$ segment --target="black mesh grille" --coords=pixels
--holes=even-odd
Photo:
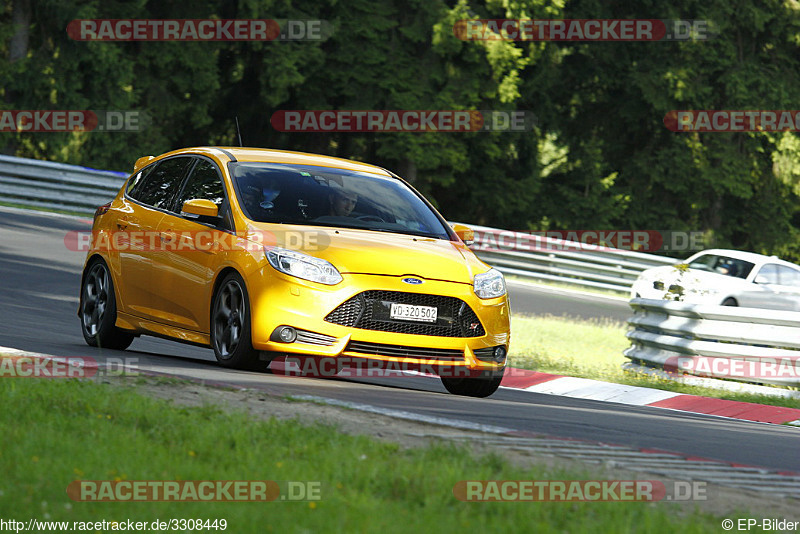
[[[325,320],[332,323],[361,329],[443,337],[479,337],[485,335],[485,330],[473,310],[463,300],[453,297],[393,291],[374,290],[363,292],[347,300],[326,316]],[[435,323],[414,322],[392,319],[388,316],[392,303],[437,307],[437,319]]]
[[[474,351],[475,356],[480,360],[492,360],[494,357],[494,353],[495,347],[490,347],[486,348],[483,348],[475,350]]]
[[[354,352],[371,355],[379,355],[395,357],[403,357],[452,361],[459,361],[464,359],[463,352],[455,349],[442,349],[415,347],[374,343],[357,341],[350,341],[345,351]]]
[[[502,353],[502,357],[498,358],[495,355],[495,351],[503,346],[496,346],[492,347],[477,349],[473,351],[477,359],[486,362],[501,363],[505,360],[506,354],[504,349]]]

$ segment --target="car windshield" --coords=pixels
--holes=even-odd
[[[746,279],[754,267],[753,263],[743,260],[720,255],[710,254],[706,254],[696,258],[689,263],[689,268],[709,272],[745,279]]]
[[[340,227],[416,235],[443,239],[451,239],[443,221],[410,189],[401,180],[353,171],[318,166],[249,162],[231,163],[231,172],[240,205],[251,220],[260,222]]]

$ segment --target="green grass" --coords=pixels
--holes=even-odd
[[[630,344],[625,335],[628,326],[618,322],[597,320],[589,321],[556,317],[536,317],[512,316],[512,341],[509,353],[509,364],[514,367],[544,372],[659,389],[695,395],[795,408],[800,408],[800,399],[792,399],[755,394],[735,392],[681,384],[673,381],[623,371],[621,365],[629,361],[622,353]]]
[[[215,407],[184,408],[140,395],[130,389],[73,380],[8,379],[0,381],[0,394],[4,401],[0,417],[3,445],[0,454],[0,514],[5,520],[102,521],[120,520],[149,521],[176,518],[227,519],[227,532],[514,532],[521,530],[541,532],[708,532],[718,528],[719,519],[698,511],[677,514],[671,505],[638,503],[465,503],[453,498],[453,486],[459,480],[524,479],[590,479],[591,473],[544,467],[529,469],[515,468],[498,456],[472,457],[464,447],[448,444],[404,450],[399,445],[343,434],[326,425],[305,426],[296,421],[257,421],[243,413],[223,412]],[[73,480],[116,480],[243,480],[320,481],[321,501],[255,503],[73,502],[64,491]]]

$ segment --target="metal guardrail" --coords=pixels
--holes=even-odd
[[[748,382],[800,386],[800,312],[690,304],[679,302],[645,299],[632,299],[630,304],[635,314],[627,321],[633,328],[626,334],[632,345],[622,353],[635,363],[676,372]]]
[[[602,247],[532,234],[479,226],[468,225],[475,231],[475,244],[472,248],[480,258],[506,273],[542,280],[557,281],[574,285],[627,292],[639,273],[647,268],[675,263],[677,259],[625,250]],[[0,155],[0,200],[37,207],[53,208],[91,215],[97,207],[113,199],[126,177],[126,173],[95,170],[79,166]]]
[[[628,292],[634,281],[643,270],[653,267],[675,264],[679,259],[548,237],[537,233],[519,232],[466,224],[474,230],[475,242],[471,249],[483,260],[505,273],[543,280],[550,280],[582,286]]]
[[[89,215],[99,206],[113,199],[119,190],[127,175],[121,172],[101,171],[73,165],[0,155],[0,200],[32,206],[54,208]]]

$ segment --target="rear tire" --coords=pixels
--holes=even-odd
[[[457,395],[481,398],[489,397],[498,389],[503,378],[504,370],[499,372],[485,372],[483,376],[459,378],[440,377],[443,384],[449,393]]]
[[[112,278],[107,266],[103,260],[96,259],[88,265],[82,280],[80,308],[81,330],[87,344],[94,347],[122,350],[126,349],[133,341],[134,335],[115,326],[117,313],[116,306],[115,292]]]
[[[252,347],[251,326],[251,315],[249,298],[244,281],[238,273],[230,273],[222,280],[214,297],[212,306],[210,330],[211,344],[218,362],[224,367],[244,369],[252,369],[257,367],[259,363],[259,352]]]

